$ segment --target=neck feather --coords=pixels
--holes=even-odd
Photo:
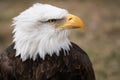
[[[34,61],[36,58],[38,54],[42,59],[45,59],[45,55],[47,54],[51,56],[55,53],[55,54],[59,56],[60,53],[59,53],[61,49],[66,50],[64,51],[69,51],[70,48],[69,48],[71,44],[68,38],[69,32],[71,31],[67,30],[61,30],[57,31],[53,30],[54,31],[41,32],[37,33],[39,32],[34,32],[34,34],[32,33],[25,33],[21,31],[15,31],[14,38],[13,42],[15,42],[15,46],[14,49],[16,49],[16,56],[19,56],[19,54],[22,60],[23,61],[24,61],[29,58],[33,59]],[[41,35],[38,35],[39,34]]]

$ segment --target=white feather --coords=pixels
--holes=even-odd
[[[23,12],[18,16],[13,19],[14,30],[13,31],[14,34],[13,39],[14,37],[13,42],[15,42],[15,47],[14,47],[16,50],[16,56],[19,56],[20,54],[21,59],[24,61],[29,58],[33,58],[31,59],[35,60],[38,54],[42,59],[45,59],[45,55],[48,54],[51,56],[55,53],[59,56],[59,52],[61,49],[65,49],[63,50],[68,51],[70,49],[69,47],[71,44],[68,38],[68,36],[70,32],[70,30],[64,29],[55,29],[56,26],[60,24],[53,24],[43,23],[39,21],[46,21],[50,19],[60,19],[66,17],[67,13],[68,14],[67,10],[59,8],[46,4],[42,4],[36,3],[38,4],[34,4],[34,5]]]

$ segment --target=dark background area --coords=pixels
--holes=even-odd
[[[73,30],[71,34],[70,35],[70,40],[74,42],[87,52],[93,64],[93,68],[94,67],[97,80],[119,80],[120,78],[120,0],[1,0],[0,3],[0,53],[2,53],[5,49],[6,47],[12,43],[12,33],[13,27],[11,26],[12,24],[12,18],[16,16],[21,12],[29,7],[33,4],[37,2],[42,3],[51,4],[55,6],[67,9],[69,12],[78,16],[84,21],[85,25],[85,32],[83,32],[80,30]]]

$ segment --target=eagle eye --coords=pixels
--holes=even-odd
[[[54,19],[51,19],[46,22],[50,23],[54,23],[58,20]]]

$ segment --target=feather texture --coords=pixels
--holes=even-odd
[[[29,58],[35,60],[37,55],[39,55],[43,60],[46,54],[50,54],[48,55],[52,56],[54,52],[55,53],[59,56],[59,52],[62,48],[63,49],[67,51],[69,50],[70,42],[68,38],[68,36],[70,32],[70,30],[60,29],[55,29],[56,26],[61,24],[61,21],[57,22],[58,23],[50,24],[46,22],[46,21],[50,19],[61,19],[65,18],[68,12],[64,9],[58,8],[57,7],[46,4],[42,4],[36,3],[38,4],[34,4],[34,5],[23,12],[18,16],[14,18],[13,25],[14,25],[14,29],[13,31],[14,35],[13,39],[14,38],[13,42],[15,42],[15,46],[14,49],[16,49],[16,56],[19,56],[20,54],[21,59],[24,61]]]
[[[71,43],[71,45],[70,50],[66,56],[64,56],[64,51],[62,50],[59,51],[60,55],[58,56],[55,54],[52,55],[54,56],[47,55],[45,56],[45,60],[43,60],[39,57],[37,57],[35,61],[28,59],[25,61],[23,63],[21,59],[20,61],[20,56],[16,57],[15,58],[16,50],[12,48],[14,48],[14,44],[13,44],[7,48],[7,50],[1,55],[0,60],[0,80],[95,80],[95,77],[91,62],[90,62],[89,58],[85,52],[75,44],[73,43]]]

